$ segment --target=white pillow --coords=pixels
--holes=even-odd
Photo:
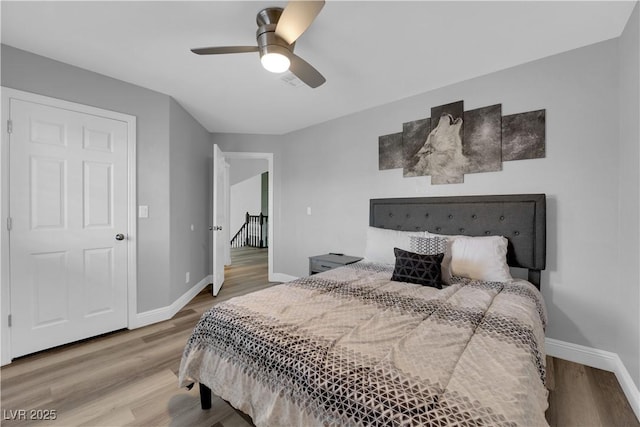
[[[367,261],[387,264],[395,264],[395,260],[394,247],[405,250],[410,251],[409,236],[425,236],[425,232],[413,232],[385,229],[374,227],[368,227],[365,252],[365,258]]]
[[[483,236],[479,237],[457,236],[452,239],[450,248],[451,256],[450,268],[452,276],[460,276],[478,280],[504,282],[512,280],[509,268],[506,261],[508,240],[501,236]]]

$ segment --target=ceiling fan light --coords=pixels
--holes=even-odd
[[[280,53],[272,52],[266,53],[261,57],[261,62],[264,68],[269,71],[275,73],[280,73],[284,72],[288,70],[290,66],[290,61],[288,57]]]

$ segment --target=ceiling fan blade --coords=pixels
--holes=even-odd
[[[318,1],[289,1],[278,21],[275,32],[277,36],[281,38],[291,45],[307,30],[324,6],[325,2],[324,0]]]
[[[297,77],[311,88],[316,88],[325,83],[326,79],[312,66],[304,60],[295,54],[292,53],[288,56],[291,62],[289,70]]]
[[[253,52],[258,52],[259,48],[256,46],[235,46],[231,47],[211,47],[199,48],[191,49],[192,52],[199,55],[222,54],[240,53]]]

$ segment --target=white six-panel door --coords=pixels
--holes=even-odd
[[[15,357],[122,328],[127,327],[127,240],[128,220],[127,123],[122,121],[11,98],[10,109],[12,128],[9,141],[10,205],[11,226],[10,237],[11,356]]]

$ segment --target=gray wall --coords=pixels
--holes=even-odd
[[[171,240],[170,253],[171,279],[169,283],[170,289],[170,304],[208,275],[212,261],[209,255],[210,238],[211,234],[208,229],[210,223],[209,206],[211,188],[210,172],[213,154],[209,134],[179,103],[171,98],[170,105],[170,235]],[[190,280],[186,283],[186,272],[190,272]]]
[[[276,271],[296,276],[306,275],[309,256],[332,251],[362,256],[364,250],[369,198],[481,194],[546,193],[548,197],[548,248],[547,268],[542,277],[542,290],[549,312],[547,336],[564,341],[621,353],[631,373],[635,375],[638,355],[637,348],[637,329],[637,303],[623,302],[625,294],[637,297],[637,244],[627,244],[628,257],[636,260],[621,270],[619,229],[623,223],[637,230],[638,139],[632,128],[638,121],[633,92],[628,99],[620,97],[619,39],[615,39],[487,75],[277,137],[282,147],[278,157],[280,188],[277,208],[280,212],[275,237],[278,241],[274,263]],[[464,184],[431,185],[428,177],[403,178],[401,169],[378,171],[378,136],[401,131],[403,122],[429,117],[431,107],[463,99],[466,110],[501,103],[503,115],[546,108],[547,156],[543,159],[504,162],[502,171],[466,175]],[[255,146],[264,136],[226,135],[223,147],[237,151],[265,151]],[[635,186],[628,213],[620,214],[621,185]],[[623,185],[618,169],[625,154],[633,154],[628,166],[629,180]],[[617,330],[622,330],[631,343],[623,350]],[[620,122],[620,108],[630,108],[628,120]],[[634,77],[628,77],[624,87],[637,85],[637,71]],[[631,314],[625,315],[619,314],[621,305],[628,305]],[[625,49],[639,49],[636,37]],[[630,133],[624,146],[618,142],[625,132]],[[631,280],[618,276],[617,271],[623,271]],[[312,207],[312,215],[306,215],[306,207]],[[279,143],[269,138],[271,146]]]
[[[188,178],[178,176],[189,170],[200,171],[205,158],[196,157],[202,153],[202,144],[210,143],[208,134],[204,134],[200,125],[186,117],[179,107],[169,96],[8,46],[1,45],[1,82],[3,86],[133,115],[137,120],[137,189],[138,205],[149,205],[149,219],[138,219],[138,284],[137,295],[138,313],[170,305],[185,287],[184,271],[179,281],[177,272],[184,269],[183,261],[174,261],[171,255],[194,246],[202,246],[194,236],[193,244],[179,237],[178,227],[184,222],[179,218],[184,207],[173,206],[177,201],[172,199],[171,189],[178,190]],[[199,148],[188,148],[185,153],[192,151],[187,157],[180,157],[185,143],[190,144],[196,140]],[[203,279],[200,265],[193,267],[192,277],[196,280]],[[189,142],[177,135],[184,131],[190,133]],[[200,187],[198,196],[206,200],[209,196]],[[171,215],[176,215],[176,220],[172,222]],[[176,126],[172,136],[170,128]],[[171,244],[177,237],[176,246]]]
[[[640,114],[640,56],[640,5],[636,4],[635,8],[620,39],[619,46],[620,68],[620,132],[619,175],[619,202],[620,206],[617,255],[619,260],[619,267],[616,279],[620,283],[616,297],[619,305],[615,312],[617,316],[617,327],[618,353],[635,382],[636,387],[640,388],[640,272],[639,268],[640,250],[640,128],[639,120]]]

